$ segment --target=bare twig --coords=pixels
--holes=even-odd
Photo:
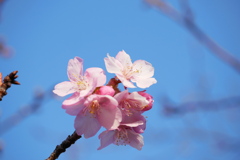
[[[18,71],[14,71],[12,72],[7,76],[4,78],[3,83],[1,79],[0,80],[1,80],[0,85],[0,101],[2,100],[3,96],[4,96],[8,93],[6,92],[8,88],[10,88],[12,84],[20,85],[18,84],[20,84],[19,82],[15,80],[18,76],[19,75],[15,75],[19,72]],[[0,76],[2,79],[2,73]]]
[[[54,160],[58,158],[61,153],[65,152],[67,148],[68,148],[73,144],[79,139],[82,137],[79,135],[74,131],[74,132],[71,136],[69,135],[61,144],[56,146],[55,150],[51,154],[46,160]]]
[[[151,5],[156,7],[166,15],[189,30],[192,35],[210,50],[214,54],[237,71],[239,74],[240,72],[240,60],[235,57],[229,52],[223,48],[219,45],[206,34],[197,26],[192,17],[185,13],[186,14],[183,14],[176,10],[176,9],[166,2],[162,0],[145,0],[147,3]],[[191,11],[188,5],[187,7],[188,11]],[[187,3],[187,1],[183,1],[186,3]],[[184,4],[185,6],[187,5],[185,4]]]

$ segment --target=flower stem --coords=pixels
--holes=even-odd
[[[59,145],[57,145],[55,149],[51,154],[46,160],[54,160],[58,158],[61,153],[65,152],[67,148],[68,148],[73,144],[79,139],[83,136],[78,135],[75,130],[71,136],[70,135]]]

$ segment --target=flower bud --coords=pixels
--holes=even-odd
[[[101,86],[96,92],[96,94],[103,95],[108,95],[113,96],[115,93],[114,89],[110,86]]]

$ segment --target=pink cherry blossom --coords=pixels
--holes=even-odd
[[[63,105],[65,106],[68,105],[72,105],[78,103],[83,97],[88,95],[92,93],[96,87],[103,86],[106,82],[106,76],[101,68],[88,68],[84,74],[83,71],[83,60],[78,57],[73,58],[75,59],[70,59],[68,65],[67,71],[68,77],[70,81],[65,81],[60,83],[56,85],[53,91],[53,92],[59,96],[65,96],[69,94],[74,93],[71,97],[66,100]]]
[[[120,51],[116,56],[116,58],[108,56],[107,54],[107,58],[104,58],[105,63],[107,71],[110,73],[115,73],[118,79],[122,82],[125,87],[134,88],[135,88],[134,84],[131,82],[135,82],[138,87],[142,88],[146,88],[157,82],[155,78],[151,78],[154,74],[154,69],[150,63],[146,61],[142,60],[138,60],[133,63],[132,62],[130,56],[124,51]]]
[[[101,139],[101,144],[99,148],[97,149],[99,150],[111,144],[112,143],[116,145],[129,145],[139,150],[141,150],[144,144],[143,137],[143,136],[138,133],[135,132],[132,127],[122,125],[117,129],[113,130],[109,130],[102,132],[99,136],[100,141]]]
[[[141,95],[137,92],[134,92],[130,93],[126,90],[119,93],[114,96],[118,102],[119,105],[118,106],[120,109],[122,113],[122,120],[121,124],[124,125],[131,126],[129,127],[134,127],[138,126],[139,127],[135,128],[137,133],[143,133],[146,127],[146,120],[142,114],[144,109],[149,103],[149,102],[145,97]]]
[[[87,97],[83,105],[81,105],[82,108],[76,117],[74,126],[78,135],[80,135],[84,134],[84,137],[87,138],[94,136],[99,130],[102,126],[106,128],[107,130],[114,129],[118,128],[119,125],[122,120],[122,115],[120,109],[116,106],[118,106],[118,102],[112,97],[108,95],[100,95],[94,94]]]

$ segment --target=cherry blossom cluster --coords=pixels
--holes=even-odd
[[[78,135],[84,135],[85,138],[89,138],[97,134],[101,127],[107,129],[98,136],[101,142],[101,146],[97,149],[101,149],[112,143],[118,145],[129,145],[139,150],[141,150],[144,143],[142,134],[146,127],[146,118],[141,114],[152,108],[153,102],[153,97],[144,90],[142,91],[129,92],[127,88],[146,88],[157,82],[155,78],[151,78],[154,74],[154,69],[150,63],[143,60],[138,60],[132,63],[130,56],[124,51],[120,51],[115,58],[108,55],[104,60],[107,71],[116,75],[115,77],[109,80],[108,84],[105,85],[106,81],[106,76],[103,69],[95,67],[89,68],[84,72],[83,67],[83,60],[78,57],[69,60],[67,71],[69,81],[62,82],[56,85],[53,92],[59,96],[65,96],[69,94],[73,94],[69,98],[63,101],[62,108],[66,110],[66,113],[75,116],[74,126]],[[121,82],[124,87],[123,92],[117,87]]]

